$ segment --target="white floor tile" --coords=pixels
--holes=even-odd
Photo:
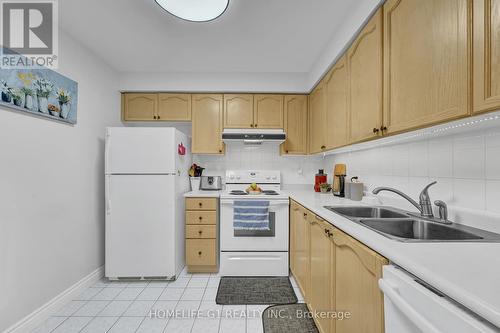
[[[148,285],[149,288],[164,288],[168,286],[169,282],[170,281],[150,281],[150,283]]]
[[[206,301],[215,301],[217,293],[218,288],[206,288],[203,296],[203,300]]]
[[[151,311],[156,311],[157,315],[161,317],[162,316],[164,312],[173,311],[176,307],[178,302],[176,301],[163,301],[159,300],[161,301],[156,301],[152,307],[151,306]]]
[[[190,318],[191,319],[179,319],[175,318],[169,320],[165,329],[164,333],[190,333],[194,322],[194,319]]]
[[[105,288],[100,292],[93,297],[92,300],[111,300],[115,299],[116,296],[122,292],[123,288],[122,288],[109,287]]]
[[[103,310],[110,302],[111,301],[96,301],[92,300],[90,301],[89,301],[85,304],[77,311],[72,315],[75,316],[88,316],[92,317],[95,316]]]
[[[183,277],[179,277],[178,279],[168,284],[167,288],[186,288],[190,280],[190,278]]]
[[[51,317],[46,320],[39,326],[30,332],[33,333],[47,333],[51,332],[57,327],[64,322],[67,318],[68,317]]]
[[[135,316],[144,317],[148,315],[151,308],[154,304],[156,302],[152,301],[133,301],[131,305],[128,308],[123,314],[123,316],[127,317],[128,316]]]
[[[143,287],[138,287],[140,288],[134,287],[130,287],[132,288],[125,288],[119,293],[115,299],[116,300],[135,300],[138,296],[145,288]]]
[[[186,316],[190,316],[193,311],[197,311],[198,310],[201,303],[201,301],[179,301],[177,305],[175,310],[181,312],[182,312],[181,316],[186,317]]]
[[[126,287],[129,288],[147,287],[149,285],[149,281],[129,281]]]
[[[197,278],[193,277],[194,278],[191,278],[187,287],[190,288],[204,288],[206,287],[208,283],[209,277],[201,277]]]
[[[271,305],[247,305],[247,318],[252,319],[260,319],[262,318],[262,314],[266,308],[267,308]]]
[[[87,301],[72,301],[64,305],[59,311],[58,310],[54,316],[60,316],[65,317],[73,315],[76,311],[80,309]]]
[[[106,333],[115,323],[119,318],[117,317],[95,317],[84,328],[81,332],[84,333]]]
[[[209,279],[207,286],[207,288],[218,288],[220,281],[221,278],[216,276],[211,276]]]
[[[191,277],[194,278],[208,278],[212,275],[209,273],[192,273]]]
[[[197,318],[194,323],[191,333],[219,333],[220,318],[213,318],[215,319],[207,318]]]
[[[263,326],[262,319],[258,318],[254,319],[247,319],[246,324],[246,333],[263,333]]]
[[[109,281],[109,284],[108,282],[107,287],[118,288],[124,288],[128,286],[130,282],[129,281],[125,281],[119,280],[121,281]]]
[[[219,333],[245,333],[246,331],[246,321],[245,319],[223,318],[222,318],[220,322],[220,326]]]
[[[153,288],[147,287],[138,295],[137,300],[157,300],[162,293],[164,289],[160,288]]]
[[[122,317],[118,319],[118,320],[109,331],[109,333],[132,333],[136,331],[140,325],[144,318],[140,317]]]
[[[115,300],[110,302],[98,315],[99,316],[111,316],[109,317],[121,316],[128,308],[132,303],[132,301],[119,301]]]
[[[92,287],[106,287],[110,282],[110,281],[104,278],[100,280],[95,283]]]
[[[168,319],[152,318],[150,318],[146,317],[143,321],[139,327],[136,332],[139,333],[162,333],[164,330],[168,322]]]
[[[184,289],[182,288],[174,288],[166,287],[168,288],[164,289],[162,294],[160,295],[159,300],[180,300],[181,297],[184,292]]]
[[[179,277],[191,277],[192,275],[193,274],[189,273],[188,274],[187,267],[184,267],[184,268],[179,275]]]
[[[92,317],[71,317],[66,320],[53,331],[55,333],[71,333],[76,332],[74,333],[81,331],[92,319]]]
[[[96,295],[101,292],[104,288],[105,287],[90,287],[92,288],[88,288],[81,293],[81,294],[74,298],[74,300],[90,300]]]
[[[203,297],[205,290],[204,288],[186,288],[185,290],[184,288],[184,293],[182,295],[181,300],[192,301],[201,301]]]

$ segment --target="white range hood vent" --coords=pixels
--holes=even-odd
[[[242,142],[249,145],[259,145],[263,143],[269,143],[280,144],[284,142],[286,138],[286,135],[284,131],[280,129],[224,129],[222,134],[222,138],[223,142],[227,143],[236,142]]]

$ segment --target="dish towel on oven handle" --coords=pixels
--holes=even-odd
[[[269,201],[245,200],[247,201],[235,201],[233,206],[234,210],[233,221],[233,226],[234,230],[269,230]]]

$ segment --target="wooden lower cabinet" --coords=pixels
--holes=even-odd
[[[338,229],[334,229],[333,234],[334,255],[331,265],[335,271],[333,292],[336,311],[349,311],[351,315],[350,319],[338,320],[332,320],[332,326],[335,326],[334,332],[339,333],[384,333],[383,295],[378,286],[378,282],[382,275],[382,266],[389,263],[386,259]]]
[[[330,315],[326,318],[314,317],[316,324],[321,333],[384,333],[383,295],[378,286],[378,281],[382,276],[382,266],[388,264],[388,260],[300,205],[292,200],[290,208],[290,265],[291,271],[302,293],[310,311]],[[335,311],[339,312],[350,313],[350,319],[337,320],[331,316]]]
[[[332,274],[334,274],[334,268],[331,264],[332,252],[333,247],[329,236],[333,230],[331,225],[317,216],[309,213],[310,241],[309,265],[310,269],[310,287],[307,297],[307,301],[311,311],[318,313],[328,313],[332,311],[334,307],[332,295],[333,289],[333,283]],[[322,318],[319,316],[314,318],[320,332],[325,333],[331,332],[331,321],[329,317]]]
[[[185,203],[186,209],[186,264],[189,272],[218,272],[218,235],[217,231],[218,227],[218,198],[196,198],[187,198]]]

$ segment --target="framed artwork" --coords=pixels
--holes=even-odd
[[[0,88],[1,94],[0,105],[14,110],[71,124],[76,124],[77,120],[77,111],[78,83],[50,69],[43,68],[41,69],[0,69]]]

